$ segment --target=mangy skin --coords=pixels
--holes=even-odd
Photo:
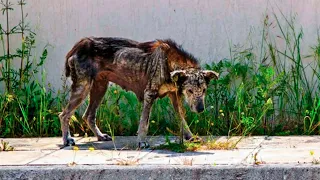
[[[90,95],[90,101],[83,118],[87,123],[99,141],[111,141],[111,136],[101,133],[96,124],[96,111],[107,89],[109,81],[117,84],[126,90],[133,91],[139,100],[144,102],[138,132],[138,139],[139,147],[147,147],[146,136],[148,131],[150,111],[153,103],[159,97],[169,96],[174,108],[180,117],[184,128],[184,137],[188,140],[192,140],[193,136],[184,118],[185,114],[182,99],[184,97],[186,101],[194,112],[202,112],[204,109],[204,99],[207,85],[212,78],[218,78],[219,74],[213,71],[207,71],[201,70],[198,61],[190,54],[185,51],[172,40],[159,40],[140,43],[132,40],[121,38],[99,38],[93,37],[80,40],[66,56],[66,77],[71,76],[72,81],[71,94],[70,99],[68,104],[60,115],[61,127],[64,146],[76,144],[70,135],[69,128],[69,121],[76,108],[84,101],[88,94]]]

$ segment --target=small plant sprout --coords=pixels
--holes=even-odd
[[[74,146],[73,149],[74,153],[75,152],[79,150],[79,147],[78,146]]]
[[[261,158],[259,162],[258,157],[259,150],[257,153],[256,151],[253,155],[252,153],[253,163],[255,165],[265,164],[264,160],[263,162]]]
[[[311,151],[309,152],[312,157],[312,164],[318,165],[319,163],[320,165],[320,158],[317,158],[314,156],[315,154],[313,150],[309,150]]]
[[[78,164],[75,162],[75,160],[77,151],[79,151],[79,147],[78,146],[74,146],[73,149],[73,155],[74,153],[73,159],[71,163],[68,163],[68,166],[74,166]]]
[[[312,150],[310,150],[310,155],[313,156],[314,156],[314,151]]]
[[[119,159],[116,159],[116,165],[127,166],[138,165],[139,163],[139,159],[133,158],[123,158]]]
[[[96,149],[94,147],[90,147],[87,149],[91,152],[92,152]]]

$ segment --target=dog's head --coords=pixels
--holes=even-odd
[[[217,72],[209,70],[191,69],[187,70],[177,70],[170,73],[172,81],[176,83],[176,84],[179,88],[179,92],[180,90],[184,96],[186,101],[190,107],[193,112],[197,112],[199,113],[203,112],[205,107],[204,102],[205,95],[207,90],[207,87],[211,79],[216,78],[214,79],[218,79],[219,75]]]

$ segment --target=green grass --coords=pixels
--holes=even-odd
[[[192,113],[188,106],[186,117],[191,130],[197,135],[305,135],[320,134],[319,128],[320,122],[320,88],[319,84],[320,76],[320,35],[314,35],[318,42],[303,53],[301,49],[303,34],[302,28],[298,28],[294,17],[286,17],[280,12],[265,16],[261,31],[261,42],[245,42],[241,45],[233,45],[230,41],[229,56],[220,61],[202,65],[206,69],[215,70],[221,74],[219,79],[210,83],[206,98],[206,109],[204,113],[198,114]],[[22,24],[13,27],[9,35],[18,34],[22,35],[21,43],[14,52],[7,51],[6,44],[6,23],[0,25],[0,51],[1,74],[0,83],[4,88],[0,96],[0,137],[25,137],[48,136],[60,136],[60,124],[58,115],[65,106],[68,99],[68,87],[63,78],[64,86],[59,90],[54,90],[46,80],[46,71],[43,65],[46,63],[46,58],[49,53],[46,46],[41,54],[35,54],[36,34]],[[109,88],[103,101],[97,113],[97,122],[103,131],[113,135],[136,135],[142,106],[133,93],[124,91],[118,86],[114,85]],[[171,135],[179,132],[178,124],[179,121],[168,98],[164,98],[156,101],[153,107],[150,122],[149,135]],[[87,101],[76,112],[71,121],[71,131],[82,135],[86,133],[93,135],[81,118],[87,104]],[[21,67],[13,67],[11,61],[18,61]],[[13,12],[9,7],[3,10]],[[306,59],[313,59],[307,62]]]

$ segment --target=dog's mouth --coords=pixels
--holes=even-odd
[[[198,103],[197,105],[193,106],[191,106],[191,111],[197,113],[202,113],[203,112],[205,108],[204,109],[204,104],[202,104]]]

